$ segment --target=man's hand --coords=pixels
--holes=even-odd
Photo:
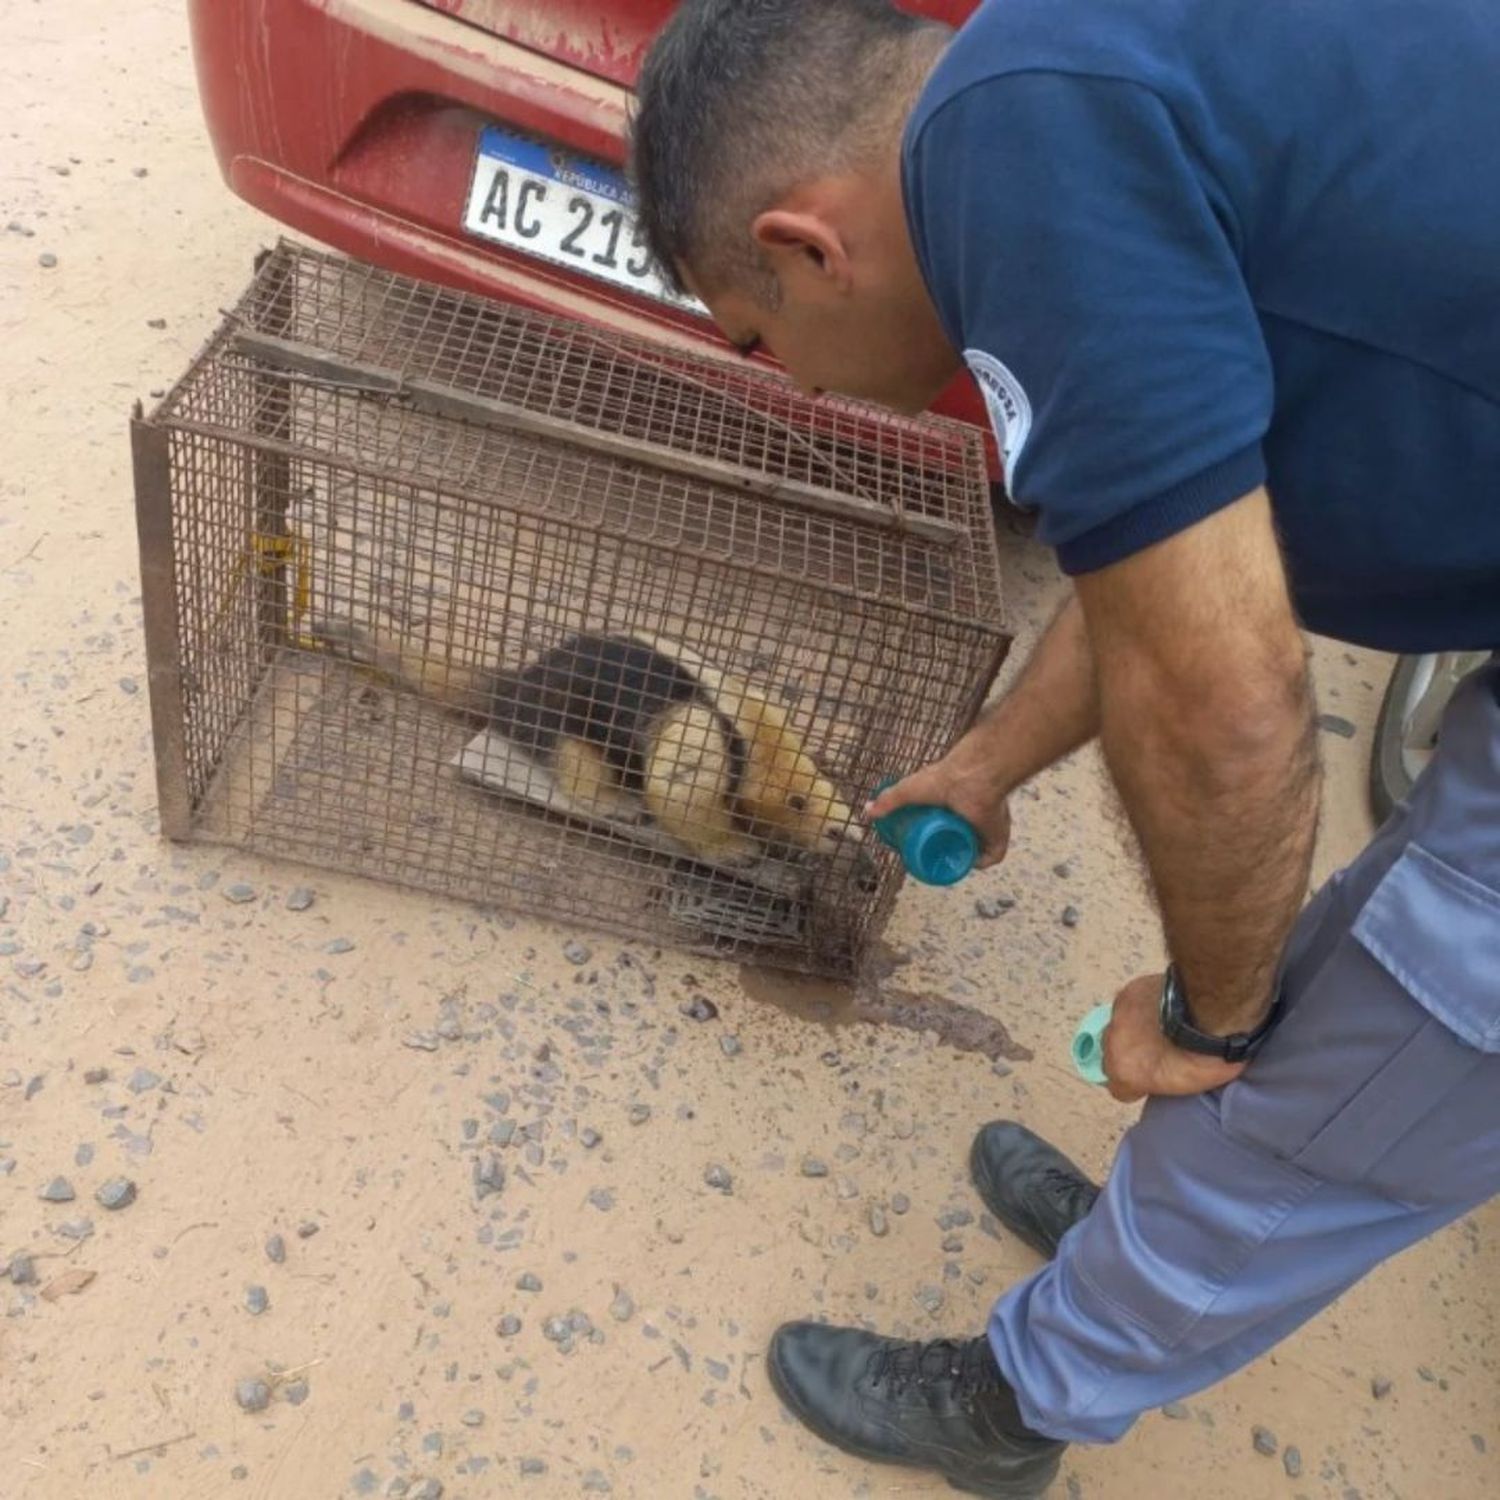
[[[968,820],[980,835],[981,853],[976,868],[986,868],[1002,861],[1008,849],[1011,824],[1005,786],[996,779],[995,758],[989,752],[988,724],[971,729],[945,757],[928,765],[885,790],[865,809],[867,818],[881,817],[907,805],[933,805],[947,808]]]
[[[1169,1042],[1160,1029],[1159,1014],[1163,975],[1156,974],[1135,979],[1125,986],[1115,999],[1111,1022],[1103,1033],[1104,1063],[1108,1090],[1116,1100],[1129,1104],[1149,1095],[1191,1095],[1209,1091],[1231,1082],[1246,1067],[1184,1050]]]

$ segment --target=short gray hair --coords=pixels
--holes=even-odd
[[[638,78],[631,165],[643,234],[663,273],[682,290],[681,268],[711,284],[765,283],[763,263],[748,234],[755,216],[801,179],[848,166],[870,148],[897,108],[904,112],[916,87],[917,59],[929,52],[918,39],[945,39],[948,29],[905,13],[886,0],[685,0],[652,46]]]

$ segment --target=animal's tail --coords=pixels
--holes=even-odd
[[[348,622],[314,622],[312,635],[331,651],[371,669],[427,699],[468,714],[484,714],[495,691],[496,675],[492,668],[458,661],[438,651],[388,632]]]

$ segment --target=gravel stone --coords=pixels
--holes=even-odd
[[[537,1458],[525,1458],[520,1461],[520,1471],[523,1476],[541,1475],[547,1472],[547,1466],[544,1460]]]
[[[48,269],[55,268],[58,264],[58,258],[53,252],[42,252],[38,258],[38,263],[41,268]]]
[[[808,1178],[819,1178],[828,1177],[829,1169],[826,1163],[820,1159],[813,1157],[808,1157],[803,1160],[801,1167],[801,1174]]]
[[[516,1132],[516,1122],[508,1118],[504,1118],[493,1123],[488,1134],[490,1144],[502,1147],[510,1144]]]
[[[910,1199],[903,1193],[897,1192],[892,1195],[890,1202],[891,1211],[898,1215],[904,1215],[910,1210]]]
[[[563,950],[563,956],[570,963],[576,966],[582,966],[588,963],[592,957],[592,950],[584,943],[575,939],[567,941]]]
[[[1392,1389],[1392,1380],[1382,1377],[1374,1377],[1371,1382],[1371,1388],[1372,1396],[1378,1400],[1383,1399],[1389,1395]]]
[[[108,1081],[110,1074],[108,1068],[101,1067],[87,1069],[84,1075],[84,1082],[88,1085],[96,1085]]]
[[[287,910],[294,912],[305,912],[313,906],[315,899],[315,892],[309,887],[297,887],[288,894],[285,904]]]
[[[246,904],[256,899],[257,892],[254,886],[244,882],[236,882],[224,888],[222,894],[225,900],[233,904]]]
[[[1283,1465],[1286,1473],[1289,1478],[1295,1479],[1301,1476],[1303,1466],[1300,1451],[1295,1445],[1288,1445],[1283,1454]]]
[[[742,1044],[737,1036],[726,1033],[719,1038],[720,1049],[726,1057],[733,1057],[739,1055],[742,1050]]]
[[[987,897],[976,900],[974,907],[975,915],[984,920],[993,920],[1013,909],[1016,903],[1013,897]]]
[[[705,1022],[717,1019],[720,1014],[717,1005],[706,996],[696,995],[690,1000],[679,1005],[679,1010],[685,1017],[698,1022]]]
[[[137,1195],[137,1185],[130,1179],[116,1176],[108,1180],[97,1189],[95,1197],[100,1206],[110,1211],[117,1211],[128,1207],[135,1202]]]
[[[92,1220],[85,1218],[81,1219],[66,1221],[58,1226],[58,1233],[66,1238],[78,1241],[91,1237],[94,1231]]]
[[[1345,718],[1329,713],[1320,713],[1316,720],[1318,727],[1329,733],[1342,737],[1353,739],[1356,734],[1356,726]]]
[[[138,1066],[132,1073],[125,1086],[133,1093],[141,1094],[159,1087],[162,1081],[161,1076],[152,1070],[143,1066]]]
[[[723,1193],[728,1194],[732,1192],[733,1181],[731,1175],[726,1168],[719,1164],[712,1164],[705,1170],[704,1181],[707,1186]]]
[[[538,1292],[542,1290],[542,1282],[533,1273],[527,1272],[518,1277],[515,1285],[518,1290],[528,1292]]]
[[[608,1188],[594,1188],[588,1193],[587,1200],[591,1205],[602,1212],[609,1212],[615,1205],[614,1193]]]
[[[1062,861],[1054,865],[1053,870],[1054,875],[1059,878],[1065,880],[1070,878],[1072,874],[1071,865],[1066,861]]]
[[[647,1122],[651,1116],[651,1109],[649,1105],[643,1104],[636,1104],[631,1106],[628,1118],[631,1125],[638,1126]]]
[[[628,1322],[635,1314],[635,1305],[633,1299],[628,1292],[617,1286],[614,1298],[609,1309],[610,1316],[617,1322]]]
[[[325,945],[323,951],[331,955],[339,955],[346,954],[354,950],[355,944],[346,937],[337,937]]]
[[[265,1287],[257,1284],[253,1284],[246,1287],[244,1298],[244,1304],[247,1311],[250,1315],[257,1316],[265,1312],[269,1306],[269,1298]]]
[[[1163,1416],[1173,1420],[1188,1420],[1190,1416],[1189,1408],[1182,1401],[1171,1401],[1161,1408]]]
[[[587,1493],[612,1493],[612,1485],[605,1475],[597,1469],[590,1469],[584,1474],[581,1485],[582,1490]]]
[[[299,1238],[306,1240],[314,1236],[319,1232],[320,1227],[315,1221],[302,1221],[296,1231]]]
[[[473,1166],[473,1182],[477,1201],[482,1201],[489,1196],[499,1194],[505,1186],[505,1170],[499,1158],[492,1154],[476,1159]]]
[[[580,1144],[586,1149],[594,1149],[602,1142],[602,1135],[596,1130],[590,1127],[585,1127],[579,1134]]]
[[[1064,926],[1070,928],[1077,928],[1081,915],[1076,907],[1068,904],[1061,913],[1061,921]]]
[[[286,1248],[283,1236],[278,1233],[270,1235],[265,1242],[264,1249],[267,1258],[274,1264],[283,1264],[286,1259]]]
[[[435,1477],[427,1477],[414,1489],[409,1492],[408,1500],[442,1500],[444,1493],[444,1484]]]
[[[37,1276],[33,1260],[28,1256],[18,1253],[12,1257],[8,1267],[8,1273],[12,1283],[18,1286],[36,1284]]]
[[[75,1200],[76,1194],[71,1182],[63,1176],[56,1176],[40,1191],[39,1196],[43,1201],[55,1203],[67,1203]]]
[[[308,1381],[299,1379],[291,1383],[284,1388],[283,1394],[286,1400],[293,1406],[299,1406],[306,1401],[310,1393]]]
[[[271,1394],[269,1386],[263,1381],[256,1378],[239,1381],[235,1389],[235,1399],[240,1408],[250,1414],[265,1410],[270,1404]]]
[[[1279,1445],[1274,1433],[1262,1426],[1256,1425],[1252,1430],[1252,1441],[1255,1451],[1265,1456],[1273,1456],[1277,1453]]]
[[[522,1323],[520,1318],[512,1314],[507,1314],[501,1318],[497,1324],[496,1329],[499,1336],[506,1338],[513,1337],[521,1331]]]
[[[914,1294],[914,1300],[926,1311],[930,1314],[936,1314],[942,1307],[944,1303],[944,1294],[940,1289],[926,1284]]]
[[[483,1425],[485,1418],[484,1411],[477,1409],[471,1409],[462,1414],[461,1421],[466,1427],[477,1428]]]
[[[871,1205],[869,1212],[869,1226],[872,1234],[877,1237],[885,1237],[889,1231],[889,1225],[887,1216],[883,1209],[877,1205]]]

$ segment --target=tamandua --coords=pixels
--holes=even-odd
[[[710,862],[738,865],[764,858],[767,846],[783,845],[828,857],[861,838],[862,827],[803,745],[785,709],[681,646],[658,637],[609,633],[574,634],[520,671],[497,671],[460,666],[381,636],[346,629],[334,634],[372,666],[425,696],[479,718],[548,768],[569,801],[616,819],[647,812],[662,833]]]

